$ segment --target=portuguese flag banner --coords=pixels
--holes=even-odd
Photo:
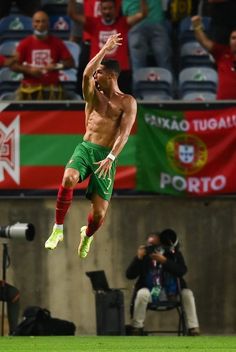
[[[141,105],[138,112],[137,151],[137,190],[147,192],[157,192],[162,194],[203,196],[214,194],[227,194],[236,192],[236,107],[213,110],[181,111],[172,111],[152,108]]]

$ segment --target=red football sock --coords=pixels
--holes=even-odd
[[[59,188],[57,197],[56,206],[56,224],[63,224],[65,216],[71,204],[73,196],[73,188],[65,188],[62,184]]]
[[[104,219],[99,219],[99,221],[96,221],[96,219],[94,219],[93,215],[90,213],[88,216],[88,226],[86,230],[86,235],[89,237],[93,235],[98,229],[102,224]]]

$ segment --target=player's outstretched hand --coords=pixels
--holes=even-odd
[[[107,39],[106,45],[105,43],[105,48],[109,51],[113,50],[116,47],[122,45],[122,41],[123,39],[120,33],[112,35]]]

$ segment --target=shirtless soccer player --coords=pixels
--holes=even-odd
[[[116,158],[122,150],[127,141],[136,117],[137,107],[136,101],[132,96],[122,93],[119,89],[117,81],[120,71],[118,62],[114,60],[103,60],[106,55],[117,46],[122,44],[122,39],[120,34],[116,34],[109,37],[106,43],[93,59],[89,62],[84,71],[83,78],[83,93],[86,104],[85,110],[86,122],[86,131],[82,143],[77,146],[66,167],[61,185],[58,192],[56,207],[56,221],[51,235],[45,243],[45,248],[50,249],[55,249],[59,241],[63,241],[63,225],[64,219],[73,197],[73,190],[78,183],[83,181],[90,176],[90,180],[86,193],[87,198],[91,199],[91,210],[88,216],[88,220],[87,225],[81,228],[80,239],[80,243],[78,249],[78,254],[82,259],[87,256],[94,234],[103,223],[109,204],[112,192],[114,182],[116,163]]]

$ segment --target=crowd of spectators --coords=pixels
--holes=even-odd
[[[134,85],[134,78],[138,69],[145,67],[158,67],[166,69],[173,75],[176,88],[173,92],[173,99],[181,98],[178,92],[178,76],[180,69],[180,39],[181,23],[184,18],[197,16],[206,17],[210,19],[206,36],[213,44],[217,43],[218,54],[212,56],[215,60],[215,70],[219,71],[221,81],[229,78],[233,83],[236,78],[235,66],[236,56],[236,49],[230,44],[228,70],[220,70],[219,58],[219,52],[225,53],[225,46],[229,45],[236,22],[236,2],[231,0],[109,0],[54,0],[54,10],[59,4],[62,11],[60,21],[64,23],[64,28],[68,29],[67,38],[61,37],[60,32],[50,34],[50,18],[55,14],[47,12],[49,0],[19,0],[13,1],[9,0],[3,2],[0,6],[0,19],[12,13],[13,6],[21,14],[32,17],[33,25],[33,34],[27,38],[22,38],[19,43],[13,64],[11,60],[10,69],[16,72],[21,72],[24,77],[19,90],[30,84],[30,90],[32,90],[32,84],[38,87],[44,85],[60,86],[59,78],[61,70],[65,70],[75,67],[72,56],[63,43],[65,39],[76,43],[80,47],[78,60],[76,93],[83,99],[81,86],[83,71],[87,63],[104,44],[108,36],[115,33],[121,33],[124,40],[123,46],[108,56],[119,60],[122,70],[119,82],[121,89],[126,93],[135,94]],[[46,19],[45,36],[40,35],[35,23],[35,13],[45,13]],[[193,25],[195,34],[191,40],[199,42],[204,48],[209,49],[208,45],[202,42],[196,30],[197,25]],[[220,95],[216,91],[216,99],[236,99],[236,93]],[[54,53],[56,48],[47,41],[53,37],[53,41],[57,42],[58,54]],[[58,94],[57,99],[73,99],[67,94]],[[39,94],[44,99],[52,99],[50,92],[46,94]],[[22,99],[29,98],[29,93],[17,95]],[[70,28],[66,27],[66,16],[71,23]],[[6,65],[7,61],[1,58],[2,65]],[[37,62],[40,55],[40,68]],[[22,53],[27,51],[27,58]],[[35,95],[31,95],[31,99],[35,99]],[[209,54],[213,54],[210,47]]]

